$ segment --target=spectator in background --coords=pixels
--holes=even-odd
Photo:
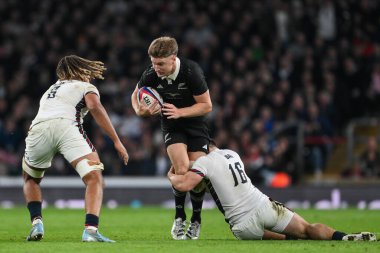
[[[373,136],[372,137],[368,137],[366,145],[365,150],[361,152],[359,156],[355,157],[352,165],[342,171],[342,175],[344,178],[355,179],[361,179],[370,178],[372,179],[380,177],[380,153],[378,149],[378,144],[377,137]]]
[[[178,39],[182,46],[182,56],[199,61],[209,81],[212,100],[216,110],[211,117],[211,136],[221,138],[220,144],[226,147],[231,143],[240,147],[242,142],[229,132],[232,126],[239,127],[244,120],[239,119],[240,115],[246,116],[239,107],[247,107],[250,122],[256,121],[262,107],[269,106],[274,116],[278,114],[271,101],[272,94],[284,83],[288,83],[290,92],[284,93],[287,117],[275,123],[281,126],[290,122],[303,123],[307,120],[301,109],[296,114],[290,102],[296,90],[302,95],[304,109],[313,103],[318,103],[318,95],[324,89],[330,94],[336,114],[333,122],[334,134],[343,135],[345,126],[354,117],[379,116],[380,104],[376,98],[376,90],[368,86],[376,84],[376,65],[380,58],[379,19],[380,1],[300,1],[268,0],[214,1],[207,5],[202,1],[164,1],[134,0],[85,1],[69,0],[57,2],[46,0],[35,1],[1,1],[0,9],[0,125],[5,125],[5,121],[17,112],[16,124],[21,127],[24,139],[28,129],[28,124],[37,110],[39,96],[55,78],[55,62],[58,57],[76,52],[87,57],[102,59],[108,67],[107,82],[99,85],[104,105],[110,113],[111,118],[118,131],[134,135],[135,129],[126,130],[125,127],[138,125],[125,109],[130,107],[130,97],[135,87],[129,84],[138,82],[139,75],[149,63],[144,45],[148,44],[152,38],[168,34]],[[160,132],[160,125],[155,120],[145,120],[142,128]],[[104,145],[106,161],[117,161],[117,157],[109,145]],[[150,159],[156,160],[164,143],[153,147]],[[113,170],[112,175],[132,175],[119,164],[119,169]],[[4,148],[1,150],[15,157],[23,156],[21,150],[11,151]],[[88,122],[88,133],[91,137],[98,127],[92,122]],[[256,144],[254,123],[245,128],[252,132],[253,144]],[[0,159],[0,164],[7,172],[11,165]],[[130,160],[139,159],[141,152],[132,152]],[[29,98],[28,107],[23,105],[22,96]],[[69,168],[63,168],[63,174],[71,174]],[[143,131],[138,138],[142,138],[148,131]],[[5,143],[0,138],[0,146],[4,147]],[[73,18],[67,19],[70,14]]]
[[[369,137],[367,141],[366,149],[362,152],[359,159],[360,159],[360,164],[364,177],[371,178],[375,178],[380,176],[380,153],[378,149],[378,142],[376,137]]]
[[[333,133],[332,125],[329,119],[325,115],[321,115],[317,104],[313,103],[308,106],[307,116],[305,126],[305,130],[306,142],[309,149],[309,163],[307,167],[311,167],[311,173],[312,171],[318,180],[322,174],[323,169],[326,161],[326,158],[331,150],[330,145],[330,141],[329,137],[331,137]]]
[[[332,41],[335,39],[336,33],[336,18],[335,9],[333,1],[329,0],[323,0],[318,12],[318,35],[323,39],[327,41]]]
[[[362,113],[367,111],[367,100],[365,96],[368,88],[368,83],[364,82],[366,78],[365,78],[360,65],[351,57],[346,57],[343,61],[343,72],[341,76],[342,80],[345,85],[347,90],[349,91],[348,98],[351,117],[360,117],[364,114]]]
[[[17,121],[14,117],[10,116],[5,119],[4,125],[0,125],[0,161],[6,165],[5,168],[6,168],[5,173],[11,175],[18,175],[19,165],[18,161],[21,159],[20,153],[20,149],[25,146],[22,143],[24,139],[23,137],[24,135],[22,126],[17,125]]]
[[[290,38],[290,34],[289,30],[290,26],[289,7],[288,3],[284,1],[279,1],[277,6],[275,10],[274,16],[276,25],[277,38],[278,38],[280,42],[284,44],[288,42]]]
[[[371,78],[370,85],[368,91],[369,104],[370,104],[369,108],[372,109],[373,114],[374,113],[378,113],[380,110],[380,102],[379,104],[380,98],[380,62],[377,62],[373,67],[372,73],[371,74]]]

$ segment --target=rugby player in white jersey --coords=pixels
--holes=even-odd
[[[103,63],[98,61],[92,61],[73,55],[62,57],[58,65],[56,71],[59,80],[48,89],[41,98],[39,110],[30,127],[26,141],[25,152],[22,163],[24,182],[23,190],[32,223],[32,228],[27,238],[28,241],[40,241],[44,235],[41,206],[42,202],[42,196],[40,184],[45,172],[51,165],[52,160],[56,153],[61,153],[77,172],[82,179],[86,187],[85,198],[85,228],[82,235],[82,241],[91,242],[115,242],[103,236],[98,231],[99,216],[103,197],[103,181],[102,172],[104,168],[97,152],[85,132],[82,125],[84,116],[90,111],[96,122],[112,140],[115,148],[121,158],[127,164],[129,157],[113,126],[105,109],[101,103],[98,89],[89,82],[93,79],[103,79],[103,73],[106,69]]]
[[[368,232],[363,232],[355,234],[347,234],[336,230],[323,224],[310,224],[297,214],[284,206],[284,205],[271,199],[254,186],[246,175],[243,162],[238,154],[232,150],[224,149],[218,149],[214,145],[210,145],[210,153],[197,159],[188,172],[183,175],[175,175],[172,167],[168,173],[168,177],[174,187],[181,191],[188,191],[200,187],[199,183],[205,183],[210,193],[214,199],[219,209],[224,215],[226,220],[229,224],[232,232],[237,239],[246,240],[275,239],[300,239],[323,240],[342,240],[365,241],[372,241],[376,240],[376,236],[372,233]]]

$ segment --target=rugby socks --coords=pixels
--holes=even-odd
[[[205,190],[198,192],[190,191],[191,203],[192,203],[193,211],[191,219],[191,222],[199,221],[197,222],[201,223],[201,214],[203,201],[205,193]]]
[[[91,214],[86,214],[85,225],[86,229],[97,230],[99,222],[99,217],[95,215]]]
[[[32,201],[27,204],[28,211],[29,210],[30,216],[32,223],[35,219],[39,219],[42,220],[42,202],[38,201]]]
[[[286,233],[285,238],[285,240],[298,240],[298,238],[294,236],[288,235]]]
[[[342,238],[346,235],[347,235],[346,233],[338,231],[335,231],[332,236],[332,240],[342,240]]]
[[[172,186],[174,197],[175,195],[175,207],[176,211],[175,215],[175,219],[180,218],[181,218],[184,220],[186,220],[185,208],[186,192],[181,192],[176,189],[173,187]]]

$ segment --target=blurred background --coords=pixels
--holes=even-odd
[[[37,113],[40,97],[48,87],[56,81],[55,69],[59,59],[65,55],[74,54],[90,59],[103,61],[108,69],[104,81],[93,83],[100,89],[101,99],[130,155],[130,163],[124,167],[110,142],[89,115],[84,125],[105,166],[105,175],[116,177],[164,177],[170,165],[163,143],[158,118],[138,118],[131,107],[130,97],[143,71],[150,64],[146,49],[154,38],[167,35],[175,37],[179,44],[179,57],[186,57],[199,63],[204,71],[213,102],[213,111],[208,116],[211,134],[220,148],[230,148],[241,154],[248,174],[255,184],[270,187],[283,187],[305,185],[378,184],[380,175],[380,155],[378,146],[380,127],[380,2],[375,0],[288,0],[244,0],[232,1],[224,0],[204,1],[124,0],[92,1],[70,0],[61,1],[49,0],[1,0],[0,5],[0,177],[20,177],[24,142],[31,121]],[[59,155],[46,175],[75,176],[75,171]]]

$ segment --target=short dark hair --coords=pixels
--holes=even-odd
[[[148,55],[157,58],[162,58],[167,57],[173,55],[177,55],[178,51],[178,46],[177,42],[175,38],[169,37],[165,36],[167,37],[160,37],[154,40],[153,40],[148,49]]]

